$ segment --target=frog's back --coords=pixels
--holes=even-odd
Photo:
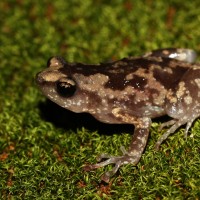
[[[114,62],[106,63],[102,63],[98,65],[91,65],[79,64],[75,63],[80,67],[73,67],[70,69],[72,74],[81,74],[87,77],[92,76],[96,74],[108,76],[109,80],[105,85],[105,87],[110,88],[114,90],[122,90],[126,87],[130,85],[136,88],[142,88],[145,84],[150,78],[154,78],[158,82],[159,82],[166,88],[170,88],[177,84],[177,83],[185,72],[191,67],[191,63],[186,62],[168,58],[160,57],[141,57],[137,58],[133,57],[129,57]]]
[[[110,80],[107,86],[116,89],[123,89],[129,85],[139,89],[147,87],[147,82],[153,79],[168,89],[169,88],[174,87],[186,71],[191,67],[191,63],[189,63],[168,58],[154,57],[149,57],[145,58],[125,58],[119,61],[114,62],[112,65],[108,66],[103,65],[102,68],[105,74],[109,76]]]
[[[175,87],[185,72],[191,67],[191,63],[180,61],[174,59],[157,57],[143,57],[135,58],[129,57],[121,60],[109,63],[104,63],[97,65],[92,65],[76,64],[76,68],[71,68],[71,72],[73,75],[75,80],[80,80],[79,85],[81,93],[92,95],[97,100],[89,106],[99,107],[99,110],[104,109],[106,115],[106,112],[111,113],[112,108],[118,107],[122,109],[126,112],[131,112],[132,115],[140,117],[144,116],[153,117],[164,115],[163,105],[164,107],[166,93],[171,88]],[[94,103],[98,103],[98,106]]]

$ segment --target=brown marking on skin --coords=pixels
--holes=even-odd
[[[169,74],[173,75],[173,70],[169,67],[167,67],[163,69],[163,71],[168,73]]]
[[[163,66],[163,70],[159,70],[157,69],[153,70],[153,75],[156,81],[160,83],[162,85],[167,89],[174,88],[179,82],[183,75],[187,70],[188,69],[184,67],[183,68],[181,64],[177,66],[177,65],[179,61],[176,62],[176,65],[174,65],[172,61],[167,65],[167,63],[164,68]]]
[[[155,99],[155,103],[158,104],[163,103],[162,98],[165,96],[166,92],[166,91],[163,85],[154,78],[153,70],[158,69],[156,70],[161,70],[161,67],[156,65],[151,65],[149,72],[147,73],[145,69],[138,69],[135,73],[134,71],[133,82],[137,83],[138,82],[134,80],[138,80],[135,77],[136,75],[139,76],[145,80],[147,80],[147,83],[143,86],[144,88],[145,89],[139,88],[141,91],[144,91],[145,95],[146,93],[149,100],[150,93],[149,89],[152,89],[157,90],[157,94],[158,94],[157,99]],[[137,98],[138,96],[141,102],[142,97],[141,99],[140,97],[142,95],[136,95],[136,99],[139,99]],[[152,93],[155,95],[156,95],[156,94]]]
[[[163,50],[162,53],[165,55],[169,55],[171,53],[167,50]]]
[[[200,87],[200,78],[196,78],[198,79],[194,79],[194,81],[197,85],[199,89]]]
[[[170,102],[169,103],[173,104],[178,102],[176,101],[178,101],[176,96],[174,96],[174,94],[172,90],[171,89],[169,90],[168,91],[166,95],[166,99]]]
[[[192,104],[193,100],[192,102],[192,97],[190,95],[186,95],[188,96],[184,97],[184,102],[188,105]]]
[[[40,77],[44,80],[42,81],[49,82],[55,82],[59,80],[61,78],[63,78],[67,76],[63,74],[60,74],[60,72],[56,70],[47,70],[43,72],[40,74]]]
[[[158,64],[154,64],[150,65],[149,71],[153,74],[153,71],[156,70],[163,70],[163,69],[159,64],[158,62]]]
[[[85,75],[78,74],[74,74],[75,80],[79,80],[78,84],[81,89],[86,91],[98,93],[96,95],[100,96],[103,99],[113,99],[115,98],[120,101],[122,100],[127,101],[129,100],[129,94],[130,94],[136,97],[135,98],[136,102],[141,101],[141,99],[144,101],[149,99],[149,93],[147,92],[142,91],[141,88],[137,89],[137,88],[135,90],[133,86],[129,86],[125,87],[123,91],[119,90],[114,90],[111,88],[104,87],[107,82],[108,82],[109,78],[109,77],[105,75],[99,74],[92,75],[88,77],[83,76]],[[137,81],[138,83],[137,87],[141,87],[140,86],[141,84]]]
[[[148,83],[146,82],[148,81],[145,77],[137,75],[134,75],[132,79],[126,80],[125,79],[125,83],[124,86],[127,87],[129,86],[137,90],[144,91],[144,89]]]
[[[125,77],[127,81],[132,80],[133,79],[135,74],[133,73],[129,73],[131,74],[126,75],[126,77]]]
[[[85,76],[81,74],[74,74],[73,76],[76,81],[77,79],[77,83],[78,83],[80,88],[84,90],[87,90],[91,92],[95,92],[100,91],[98,92],[102,91],[103,88],[104,90],[104,85],[109,81],[109,77],[103,74],[97,73],[88,77],[89,76]]]
[[[167,91],[161,83],[156,80],[153,76],[153,73],[149,73],[150,74],[143,73],[143,71],[138,70],[138,72],[139,74],[147,79],[147,84],[145,86],[144,93],[147,94],[149,101],[151,94],[152,96],[152,101],[157,105],[162,105],[164,103],[164,99]],[[156,68],[159,69],[161,68],[158,66],[151,66],[150,69],[151,72]],[[140,96],[138,95],[141,100],[143,97],[140,98]]]
[[[120,108],[116,108],[112,109],[112,114],[117,118],[123,119],[121,120],[127,123],[134,124],[135,124],[137,120],[137,118],[133,116],[129,116],[129,115],[125,113],[121,114],[122,109]]]
[[[121,108],[114,108],[112,111],[112,113],[115,117],[120,118],[121,118],[123,122],[125,122],[129,124],[133,124],[138,128],[144,128],[144,129],[148,127],[149,127],[149,118],[145,117],[144,118],[140,118],[132,116],[127,113],[124,113]]]
[[[150,93],[148,91],[144,91],[136,90],[134,92],[134,103],[137,104],[141,102],[148,102],[149,101]]]
[[[179,81],[178,88],[178,89],[176,93],[177,98],[181,98],[185,93],[186,89],[185,84],[182,80],[180,83]]]
[[[150,56],[152,57],[147,57],[148,60],[154,61],[154,63],[152,64],[154,64],[159,66],[160,65],[158,64],[163,62],[163,58],[159,56]]]
[[[165,101],[163,100],[165,100],[166,92],[165,90],[165,92],[161,92],[157,94],[155,92],[152,96],[154,105],[155,104],[156,105],[163,105]]]

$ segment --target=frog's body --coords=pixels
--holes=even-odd
[[[146,145],[151,124],[151,119],[159,116],[168,115],[174,119],[162,125],[164,126],[172,125],[167,132],[160,138],[156,145],[156,148],[172,133],[183,124],[187,123],[186,134],[194,119],[200,115],[200,110],[198,106],[200,99],[199,89],[200,85],[200,64],[192,64],[196,58],[196,54],[193,50],[185,49],[165,49],[154,51],[137,58],[131,57],[109,63],[104,63],[96,65],[89,65],[78,63],[66,63],[61,57],[54,57],[49,60],[47,69],[37,75],[36,81],[44,94],[50,99],[59,105],[74,112],[87,112],[91,114],[100,121],[107,123],[125,123],[134,125],[135,129],[131,144],[127,152],[122,147],[123,155],[116,157],[103,154],[100,158],[109,158],[105,161],[94,165],[88,165],[85,169],[89,170],[95,168],[101,167],[112,163],[116,164],[112,171],[106,172],[101,178],[108,183],[110,177],[116,172],[121,165],[129,163],[137,164]]]

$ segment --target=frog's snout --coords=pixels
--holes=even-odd
[[[40,72],[36,74],[36,78],[35,79],[37,84],[41,84],[45,81],[42,75],[41,76],[41,72]]]

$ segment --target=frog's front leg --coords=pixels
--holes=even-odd
[[[123,154],[122,156],[115,156],[104,154],[103,154],[98,157],[98,161],[100,161],[103,159],[108,159],[106,160],[96,164],[90,165],[85,166],[84,169],[87,171],[105,166],[111,164],[115,164],[115,165],[112,170],[105,173],[101,176],[101,180],[105,182],[109,182],[110,179],[117,171],[122,165],[130,163],[136,166],[139,161],[146,146],[148,139],[150,126],[152,121],[148,118],[136,118],[129,115],[128,114],[120,113],[120,109],[115,109],[114,111],[113,109],[113,114],[125,122],[125,123],[134,124],[135,126],[134,134],[133,134],[131,143],[127,152],[123,146],[120,148]]]

